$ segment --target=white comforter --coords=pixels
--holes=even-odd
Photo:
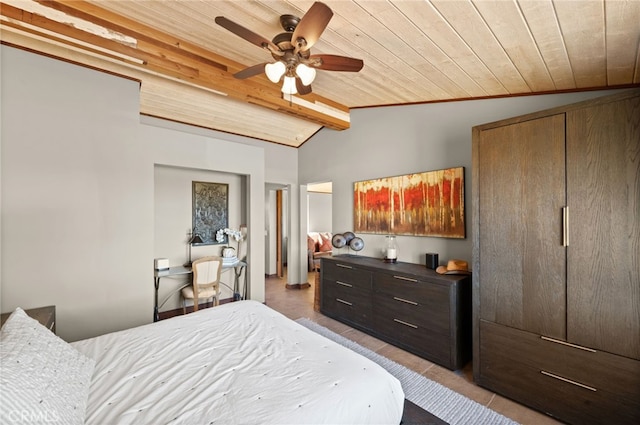
[[[92,380],[86,419],[87,424],[255,424],[398,424],[401,420],[404,397],[399,381],[375,363],[313,332],[260,303],[253,301],[239,301],[156,323],[73,343],[75,348],[96,360],[96,367]]]

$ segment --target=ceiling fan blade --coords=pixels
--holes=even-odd
[[[281,50],[273,43],[267,39],[236,23],[222,16],[219,16],[214,19],[216,23],[238,36],[260,47],[276,52]]]
[[[304,95],[308,94],[312,92],[311,85],[306,86],[304,85],[299,77],[296,77],[296,87],[298,94],[303,95]]]
[[[320,37],[333,15],[332,10],[322,2],[315,2],[300,20],[293,33],[291,41],[295,48],[295,52],[308,50]],[[303,40],[299,43],[297,42]]]
[[[333,71],[356,72],[360,71],[363,67],[364,64],[362,60],[349,57],[334,55],[317,54],[319,55],[311,55],[309,58],[310,65],[318,69]]]
[[[260,63],[262,64],[257,64],[250,67],[244,69],[232,75],[238,79],[245,79],[259,74],[264,73],[266,63]]]

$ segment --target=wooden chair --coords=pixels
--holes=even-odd
[[[222,258],[218,256],[208,256],[196,260],[192,262],[193,280],[193,284],[182,289],[183,307],[183,313],[186,314],[186,300],[189,299],[193,300],[194,311],[198,311],[198,304],[200,299],[206,299],[213,298],[213,305],[217,306],[219,302],[220,278],[222,270]]]

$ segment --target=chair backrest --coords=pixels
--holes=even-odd
[[[219,283],[222,269],[222,258],[218,256],[206,256],[193,261],[192,264],[194,290],[197,290],[196,285],[200,288],[208,287],[212,286],[217,287]]]

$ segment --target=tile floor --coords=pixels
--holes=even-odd
[[[545,415],[491,392],[473,383],[471,362],[462,370],[454,372],[384,342],[321,314],[313,310],[315,278],[311,272],[308,279],[312,286],[305,289],[286,289],[285,285],[286,281],[276,277],[270,277],[266,279],[266,304],[272,308],[292,319],[308,318],[366,347],[462,394],[524,425],[549,425],[561,423]]]

